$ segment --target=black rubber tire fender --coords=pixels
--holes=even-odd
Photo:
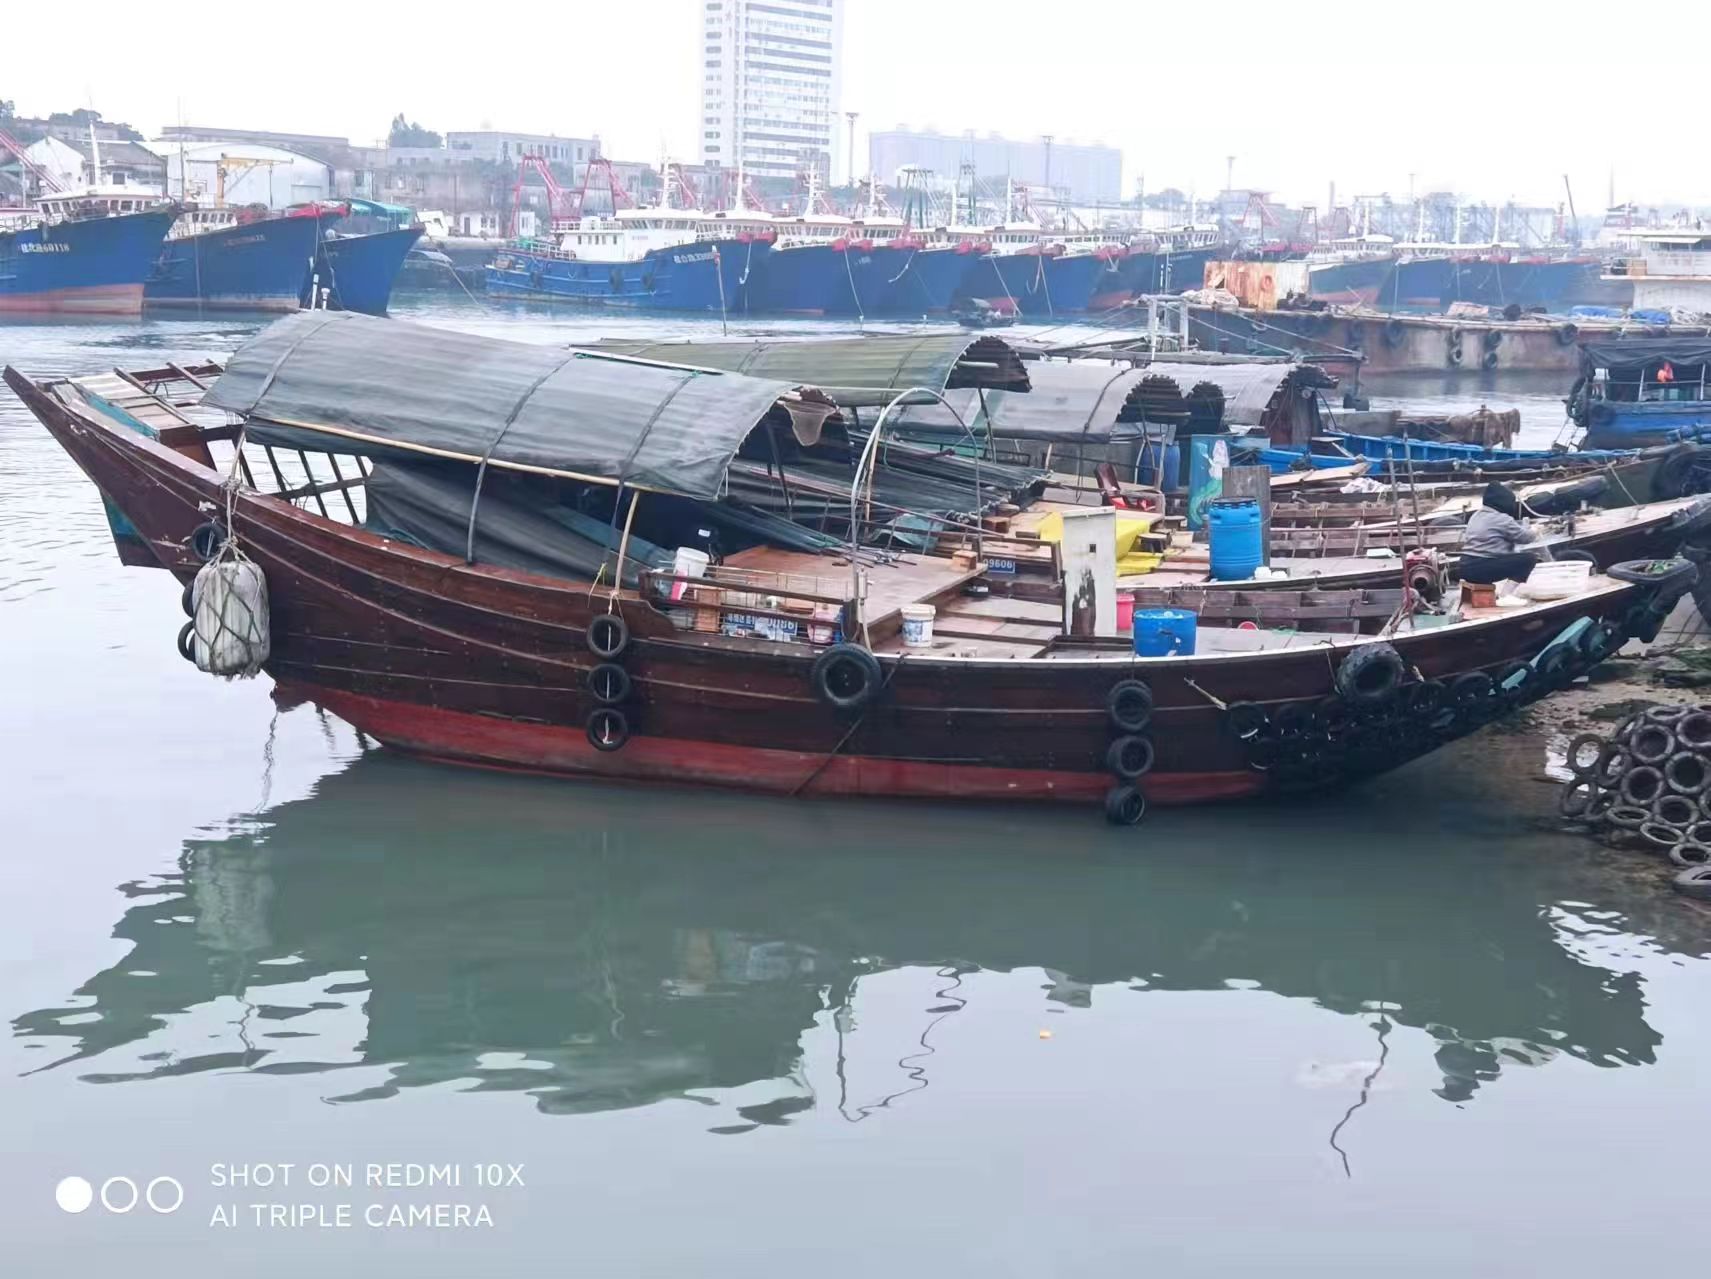
[[[1446,362],[1451,367],[1459,367],[1463,361],[1463,351],[1459,343],[1448,346],[1446,353]]]
[[[1673,726],[1685,718],[1692,712],[1693,708],[1683,705],[1657,705],[1646,708],[1641,714],[1643,721]]]
[[[817,698],[837,712],[853,712],[866,706],[878,693],[881,686],[882,672],[877,658],[865,647],[847,642],[833,645],[816,657],[810,675],[811,685]]]
[[[629,740],[630,732],[627,718],[622,711],[613,706],[600,706],[591,711],[586,722],[586,738],[597,751],[605,753],[620,750]]]
[[[1337,667],[1335,682],[1338,692],[1352,702],[1371,704],[1388,698],[1402,682],[1406,675],[1406,667],[1398,651],[1389,643],[1377,642],[1356,647]]]
[[[225,543],[227,535],[223,526],[213,521],[209,521],[195,527],[189,538],[189,545],[193,553],[203,562],[211,561]]]
[[[1622,802],[1611,807],[1606,814],[1606,819],[1611,825],[1620,829],[1637,831],[1644,822],[1650,820],[1650,810],[1645,807]]]
[[[1592,776],[1601,787],[1612,788],[1616,786],[1633,762],[1628,752],[1620,743],[1612,741],[1604,746]]]
[[[1341,735],[1347,728],[1351,719],[1350,707],[1344,699],[1335,695],[1330,695],[1315,703],[1312,709],[1312,719],[1316,728],[1333,738]]]
[[[1559,552],[1553,552],[1553,560],[1557,562],[1583,562],[1591,564],[1596,572],[1599,563],[1595,555],[1590,551],[1583,548],[1570,547]],[[1581,483],[1591,487],[1596,480],[1596,486],[1588,489],[1591,497],[1601,496],[1606,488],[1602,477],[1594,477]],[[1582,498],[1578,500],[1589,500],[1589,498]],[[1578,484],[1575,489],[1581,489]]]
[[[1493,687],[1492,677],[1481,671],[1463,673],[1450,682],[1448,691],[1451,704],[1464,712],[1484,705],[1490,699]]]
[[[1155,750],[1152,741],[1148,737],[1137,735],[1124,735],[1113,740],[1107,748],[1106,757],[1107,770],[1122,781],[1132,782],[1148,773],[1153,767],[1155,760]]]
[[[1398,318],[1392,317],[1385,324],[1382,335],[1385,346],[1393,348],[1399,346],[1406,336],[1406,325]]]
[[[1701,497],[1691,506],[1680,509],[1669,520],[1669,531],[1672,536],[1686,540],[1701,536],[1711,529],[1711,498]]]
[[[1673,877],[1672,885],[1676,891],[1690,897],[1703,900],[1711,898],[1711,866],[1702,863],[1692,865]],[[1672,859],[1688,847],[1680,844],[1672,854]],[[1711,856],[1711,849],[1706,849],[1707,854]],[[1704,846],[1695,846],[1696,850]]]
[[[1627,749],[1637,766],[1655,767],[1664,763],[1676,749],[1677,743],[1668,726],[1657,724],[1643,724],[1634,731],[1627,744]]]
[[[194,618],[195,612],[195,578],[184,585],[181,595],[181,609],[187,617]]]
[[[1315,723],[1314,707],[1302,702],[1289,702],[1278,708],[1272,719],[1272,729],[1279,738],[1293,741],[1301,738],[1313,730]]]
[[[195,626],[193,621],[187,621],[181,628],[177,635],[176,646],[180,655],[193,664],[196,664],[195,643]]]
[[[1546,691],[1553,691],[1566,685],[1574,677],[1577,652],[1566,645],[1561,644],[1548,648],[1538,656],[1534,669],[1534,677]]]
[[[1150,687],[1143,681],[1136,679],[1124,679],[1112,686],[1106,697],[1106,710],[1111,723],[1122,733],[1135,734],[1144,732],[1150,724],[1153,710],[1153,697]]]
[[[1694,824],[1699,812],[1694,799],[1686,795],[1666,791],[1656,797],[1651,806],[1653,816],[1656,820],[1674,828],[1683,833]]]
[[[1480,332],[1481,347],[1488,352],[1494,352],[1503,342],[1503,331],[1498,329],[1487,329]]]
[[[1706,758],[1696,751],[1678,751],[1663,762],[1663,780],[1670,790],[1678,795],[1701,795],[1706,787],[1711,787],[1711,763],[1706,763]]]
[[[1689,560],[1679,558],[1666,560],[1631,560],[1612,565],[1605,572],[1610,578],[1653,588],[1660,595],[1672,589],[1677,597],[1692,587],[1698,576],[1698,566]],[[1660,564],[1667,566],[1661,569],[1654,567]]]
[[[1578,819],[1585,818],[1593,801],[1599,793],[1598,787],[1589,779],[1577,779],[1566,784],[1563,788],[1559,797],[1559,811],[1565,818]]]
[[[1604,750],[1608,744],[1601,734],[1594,733],[1583,733],[1574,738],[1567,747],[1566,756],[1567,765],[1576,779],[1595,779]],[[1582,756],[1587,747],[1591,749],[1590,757],[1582,764]]]
[[[614,612],[595,615],[587,624],[586,639],[589,649],[605,661],[610,661],[621,655],[628,646],[630,636],[628,624],[621,615]]]
[[[1644,764],[1632,767],[1623,778],[1618,788],[1624,803],[1646,808],[1649,816],[1651,805],[1664,790],[1664,780],[1660,769]]]
[[[1481,356],[1481,368],[1489,370],[1494,369],[1498,366],[1499,360],[1499,355],[1497,350],[1493,349],[1486,349]]]
[[[594,699],[602,705],[616,705],[627,700],[632,690],[632,680],[625,668],[613,662],[603,662],[591,668],[587,677],[587,686]]]
[[[1673,827],[1655,820],[1648,820],[1639,827],[1638,833],[1646,843],[1662,851],[1671,850],[1682,841],[1682,832]]]
[[[1579,334],[1578,328],[1574,323],[1566,322],[1556,326],[1555,335],[1559,344],[1566,347],[1574,344]]]
[[[1120,783],[1108,789],[1104,798],[1104,810],[1108,822],[1120,826],[1132,826],[1138,824],[1145,815],[1147,805],[1144,794],[1136,787],[1127,783]]]
[[[1685,749],[1704,750],[1711,747],[1711,713],[1703,710],[1693,710],[1674,724],[1674,731],[1677,739]]]
[[[1267,712],[1260,705],[1250,702],[1229,703],[1225,712],[1225,723],[1233,735],[1239,740],[1248,741],[1266,730],[1270,722]]]

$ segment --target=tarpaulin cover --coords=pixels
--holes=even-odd
[[[1018,356],[1006,345],[992,337],[963,333],[923,335],[885,335],[804,341],[655,342],[611,339],[585,349],[621,353],[650,360],[725,370],[819,387],[843,408],[884,406],[900,392],[918,386],[942,392],[952,384],[1004,385],[1026,391],[1030,379]],[[974,347],[980,368],[972,368]]]
[[[1587,372],[1600,368],[1609,369],[1615,378],[1634,377],[1663,361],[1695,365],[1711,363],[1711,337],[1669,337],[1664,338],[1637,338],[1603,342],[1589,342],[1582,345],[1582,368]]]
[[[1156,363],[1138,368],[1093,361],[1037,362],[1030,367],[1031,390],[1025,394],[986,390],[984,416],[975,391],[952,392],[946,397],[977,436],[989,430],[998,438],[1060,443],[1100,443],[1141,435],[1141,423],[1118,420],[1127,398],[1145,378],[1163,375],[1172,379],[1184,397],[1201,381],[1218,385],[1224,393],[1226,426],[1259,426],[1265,409],[1278,389],[1302,365],[1283,363],[1202,365],[1177,363]],[[945,407],[935,404],[904,408],[893,419],[903,426],[957,432],[956,423]]]
[[[608,583],[616,572],[621,533],[604,523],[559,504],[544,502],[528,486],[551,483],[521,475],[490,477],[482,492],[476,528],[475,562],[551,576],[593,581],[603,568]],[[467,468],[444,463],[390,462],[374,466],[366,484],[367,504],[366,526],[373,532],[459,557],[466,553],[474,475]],[[624,548],[623,586],[636,587],[642,569],[670,569],[675,554],[632,534]]]
[[[345,312],[300,312],[270,326],[235,353],[204,403],[252,418],[249,439],[350,453],[354,439],[381,453],[399,450],[475,463],[490,455],[490,464],[709,499],[718,497],[727,468],[738,447],[794,385],[731,374],[662,369],[560,349],[488,338]],[[291,428],[269,441],[266,423]]]

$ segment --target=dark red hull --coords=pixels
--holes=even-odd
[[[623,657],[635,689],[623,708],[633,734],[621,750],[596,751],[584,734],[595,701],[585,681],[596,660],[586,646],[586,625],[607,603],[586,584],[476,566],[312,515],[281,500],[245,491],[235,503],[234,533],[270,583],[273,646],[268,668],[284,696],[313,698],[388,745],[449,760],[570,774],[744,787],[775,792],[1088,801],[1113,784],[1104,758],[1113,738],[1105,702],[1116,681],[1143,676],[1153,691],[1156,765],[1141,783],[1148,797],[1167,804],[1232,798],[1267,789],[1272,775],[1251,767],[1247,748],[1230,733],[1219,703],[1317,701],[1335,691],[1332,651],[1319,647],[1135,661],[1089,655],[1046,660],[979,660],[881,654],[885,689],[858,720],[835,713],[811,689],[812,648],[683,632],[637,595],[619,598],[633,638]],[[141,548],[186,582],[200,566],[189,537],[225,501],[215,471],[161,443],[83,420],[10,370],[8,381],[138,533]],[[1516,617],[1403,634],[1393,641],[1407,664],[1426,678],[1441,678],[1530,658],[1578,616],[1619,618],[1634,604],[1636,587],[1619,586]]]

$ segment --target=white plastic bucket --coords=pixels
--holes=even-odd
[[[932,605],[911,604],[901,607],[903,645],[912,648],[931,647],[933,640],[933,627],[936,611]]]
[[[703,577],[711,559],[707,553],[688,547],[678,547],[675,552],[674,573],[680,577]],[[671,595],[672,600],[681,599],[688,584],[683,581],[673,581]]]
[[[1535,601],[1567,598],[1585,591],[1593,566],[1586,561],[1550,561],[1537,565],[1517,589],[1518,594]]]

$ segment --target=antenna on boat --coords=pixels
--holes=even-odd
[[[91,146],[92,188],[99,189],[102,184],[100,151],[92,114],[88,126]]]

